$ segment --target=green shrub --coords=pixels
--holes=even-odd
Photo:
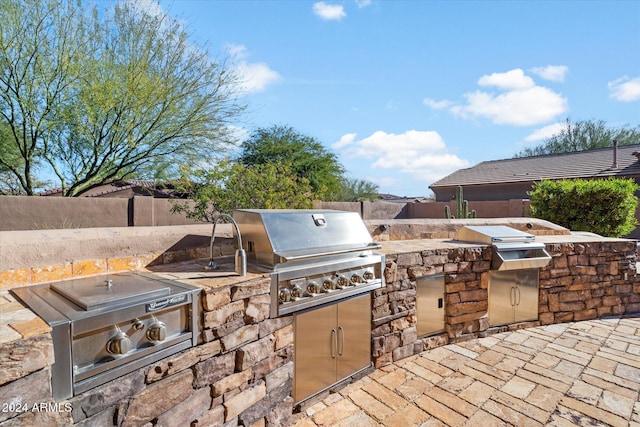
[[[618,237],[626,235],[633,231],[637,224],[635,216],[638,199],[634,194],[640,187],[631,179],[623,179],[611,178],[588,180],[579,179],[567,180],[544,180],[534,185],[534,189],[529,193],[531,200],[531,212],[532,216],[546,220],[562,226],[574,231],[587,231],[609,237]]]

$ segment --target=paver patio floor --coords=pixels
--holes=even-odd
[[[294,417],[293,424],[298,427],[313,426],[384,426],[388,427],[429,426],[630,426],[640,426],[640,317],[622,317],[567,323],[517,330],[432,349],[382,368],[334,393]]]

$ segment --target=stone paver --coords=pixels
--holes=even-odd
[[[477,426],[640,426],[640,317],[600,319],[523,329],[445,346],[425,351],[382,368],[314,404],[293,418],[295,427],[380,426],[388,427]]]

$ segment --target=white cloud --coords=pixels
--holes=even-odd
[[[522,69],[516,69],[503,73],[495,73],[483,76],[477,81],[480,86],[495,86],[502,89],[511,90],[527,89],[535,86],[534,80],[525,75]]]
[[[249,63],[246,59],[249,55],[246,46],[238,44],[228,44],[224,47],[234,59],[235,63],[232,67],[239,80],[239,83],[243,91],[250,93],[260,92],[265,90],[269,84],[273,83],[281,79],[280,74],[273,70],[266,63]]]
[[[350,133],[343,135],[340,140],[330,146],[335,150],[339,150],[352,144],[353,144],[354,141],[357,134],[355,133]]]
[[[608,83],[608,85],[610,92],[610,97],[619,101],[626,102],[631,102],[640,100],[640,77],[630,78],[626,76],[620,78]]]
[[[390,187],[395,185],[399,182],[400,182],[398,178],[386,176],[379,176],[375,175],[373,176],[366,176],[364,179],[368,181],[372,182],[380,186],[381,187]]]
[[[559,123],[552,124],[536,130],[525,138],[524,140],[528,142],[534,142],[544,140],[548,138],[552,137],[562,132],[567,127],[566,122],[557,122]]]
[[[357,4],[359,8],[363,8],[368,6],[371,5],[372,1],[373,0],[356,0],[356,4]]]
[[[248,56],[248,51],[246,47],[246,46],[240,44],[228,43],[224,46],[225,49],[231,56],[239,59],[244,58]]]
[[[533,73],[544,79],[557,82],[564,82],[565,77],[569,70],[567,66],[554,66],[550,65],[545,67],[535,67],[531,69]]]
[[[356,140],[356,134],[346,134],[337,142],[333,145],[333,149],[342,149],[345,156],[372,160],[371,167],[375,169],[381,169],[392,170],[411,175],[416,180],[427,182],[432,182],[443,177],[460,168],[468,167],[469,162],[449,152],[440,135],[434,131],[423,131],[409,130],[401,134],[395,134],[378,131],[363,139]]]
[[[149,16],[158,17],[163,17],[167,16],[166,12],[162,8],[159,2],[151,0],[122,0],[122,3],[128,5],[134,10],[148,14]]]
[[[495,124],[522,126],[538,125],[554,119],[568,110],[568,104],[566,98],[548,88],[538,85],[520,69],[515,69],[504,73],[495,73],[483,76],[478,81],[479,86],[494,86],[503,91],[497,93],[481,91],[476,91],[464,94],[466,104],[453,106],[448,110],[455,115],[466,119],[487,118]]]
[[[240,143],[246,140],[250,137],[250,131],[247,129],[243,127],[231,125],[230,124],[227,128],[230,135],[232,135],[234,140],[239,142]]]
[[[331,5],[321,1],[313,4],[313,12],[321,18],[327,20],[339,20],[346,16],[343,6],[339,5]]]
[[[263,63],[248,63],[243,61],[235,67],[235,71],[241,81],[241,85],[244,91],[251,93],[264,91],[268,85],[280,79],[280,75],[276,72],[270,69],[268,65]]]
[[[444,100],[438,101],[428,98],[423,99],[423,104],[430,107],[431,108],[437,110],[441,110],[446,109],[452,106],[453,102],[448,100]]]

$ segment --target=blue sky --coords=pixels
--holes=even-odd
[[[247,132],[276,124],[290,126],[302,133],[316,138],[339,157],[351,177],[376,182],[381,192],[405,196],[429,196],[428,185],[454,171],[483,161],[509,158],[527,146],[534,146],[558,131],[565,120],[605,120],[610,126],[640,125],[640,1],[438,1],[368,0],[322,1],[178,0],[153,6],[183,22],[196,43],[206,45],[213,57],[231,57],[230,65],[246,84],[248,113],[238,125]]]

